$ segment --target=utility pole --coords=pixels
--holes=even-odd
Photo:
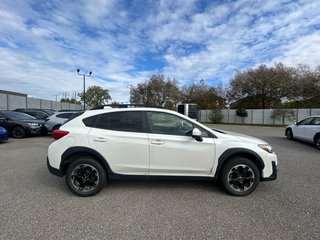
[[[79,75],[83,76],[83,93],[84,107],[84,112],[85,110],[86,103],[85,99],[86,101],[85,96],[85,77],[90,77],[92,73],[92,71],[90,71],[88,75],[84,74],[82,74],[80,73],[80,69],[77,69],[78,76]]]

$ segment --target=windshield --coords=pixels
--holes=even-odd
[[[5,116],[6,115],[13,120],[34,120],[37,119],[25,113],[17,112],[5,112]]]

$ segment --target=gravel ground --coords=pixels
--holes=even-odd
[[[219,125],[212,125],[212,127],[238,132],[264,139],[275,147],[279,160],[277,181],[260,183],[255,192],[248,196],[239,198],[227,195],[219,188],[218,184],[207,181],[157,180],[148,181],[142,180],[129,180],[113,181],[95,197],[85,198],[74,196],[66,187],[64,179],[49,174],[46,165],[47,146],[53,141],[48,137],[36,137],[19,140],[13,139],[0,144],[0,230],[0,239],[162,239],[320,239],[320,205],[319,201],[320,191],[319,185],[320,175],[320,151],[316,150],[312,145],[284,139],[284,128]]]

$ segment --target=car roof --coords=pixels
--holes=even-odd
[[[148,111],[161,112],[173,114],[186,118],[188,117],[184,115],[175,111],[161,108],[147,107],[135,107],[131,108],[111,108],[97,109],[93,109],[85,111],[81,116],[83,118],[96,115],[105,113],[118,112],[137,111]]]

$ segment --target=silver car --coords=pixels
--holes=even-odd
[[[308,142],[314,143],[316,147],[320,150],[320,115],[314,115],[316,116],[311,116],[300,121],[300,122],[287,126],[285,133],[286,137],[291,140],[292,139],[297,139]]]
[[[66,121],[82,114],[84,112],[74,111],[69,111],[65,112],[57,112],[52,115],[46,119],[45,127],[46,127],[49,132],[53,132],[55,130],[59,129],[61,125],[63,125]]]

